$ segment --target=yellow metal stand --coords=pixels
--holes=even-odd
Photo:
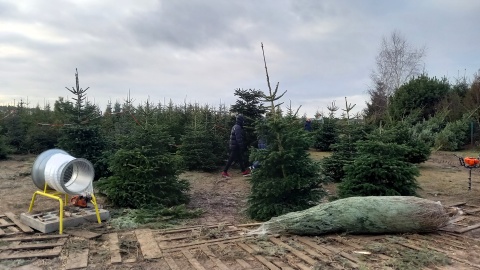
[[[44,189],[43,191],[38,191],[34,192],[30,205],[29,210],[28,212],[32,212],[35,201],[37,195],[40,195],[49,198],[54,199],[59,201],[59,234],[63,234],[63,224],[64,210],[64,206],[66,206],[68,201],[68,194],[64,194],[54,190],[49,190],[47,184],[45,184]],[[98,223],[101,223],[100,213],[99,212],[97,203],[94,195],[93,193],[91,194],[92,198],[91,203],[94,205],[97,219]],[[65,201],[62,200],[62,195],[64,195]]]

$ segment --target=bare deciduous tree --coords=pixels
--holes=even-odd
[[[371,75],[374,84],[382,83],[386,86],[387,96],[391,96],[400,86],[415,76],[420,74],[421,70],[422,61],[425,56],[425,46],[418,49],[412,47],[405,38],[399,31],[395,30],[388,38],[384,37],[382,41],[381,49],[376,58],[376,70],[373,71]]]

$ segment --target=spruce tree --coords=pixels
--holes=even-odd
[[[371,140],[357,142],[356,146],[358,152],[353,162],[344,167],[345,176],[342,182],[338,186],[338,195],[342,198],[354,196],[411,196],[416,195],[416,191],[419,187],[415,177],[419,175],[419,169],[405,159],[409,150],[407,146],[389,142],[385,143],[380,141]]]
[[[306,149],[311,143],[311,138],[305,130],[297,125],[299,119],[290,110],[287,116],[281,116],[280,104],[275,104],[285,93],[277,96],[278,84],[273,92],[271,88],[265,58],[263,54],[269,90],[269,96],[265,95],[265,100],[271,104],[265,119],[257,121],[256,131],[267,143],[266,149],[255,149],[251,155],[251,159],[259,161],[260,167],[254,170],[250,179],[251,187],[251,193],[248,200],[248,207],[247,211],[250,217],[257,220],[267,220],[275,216],[294,211],[304,210],[318,203],[324,194],[321,184],[322,180],[319,174],[319,165],[311,159]]]

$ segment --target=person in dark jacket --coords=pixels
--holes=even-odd
[[[311,121],[312,120],[307,118],[304,125],[304,130],[308,131],[308,132],[312,131]]]
[[[236,124],[231,128],[229,147],[230,151],[230,155],[226,165],[222,173],[222,177],[229,178],[228,170],[235,160],[240,166],[243,175],[248,175],[250,172],[246,169],[242,158],[243,152],[245,148],[243,137],[243,132],[244,116],[240,114],[236,116]]]

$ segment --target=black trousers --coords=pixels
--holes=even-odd
[[[237,148],[230,150],[230,155],[224,170],[226,173],[234,161],[238,161],[237,162],[240,166],[242,172],[246,171],[245,170],[245,168],[244,163],[242,157],[242,151],[241,151]]]

